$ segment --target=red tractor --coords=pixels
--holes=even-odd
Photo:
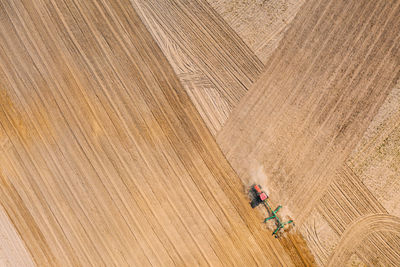
[[[250,203],[252,208],[254,208],[261,204],[262,203],[267,199],[268,199],[268,195],[264,192],[261,190],[261,186],[259,185],[253,185],[250,190],[251,197],[252,201]]]

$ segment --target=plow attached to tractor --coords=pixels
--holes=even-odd
[[[285,226],[286,225],[290,224],[294,225],[294,221],[290,220],[286,222],[281,221],[281,219],[277,216],[277,212],[283,207],[280,205],[274,210],[271,208],[268,202],[268,195],[263,191],[262,190],[260,185],[254,184],[250,189],[251,200],[250,204],[253,209],[261,204],[263,204],[267,210],[267,211],[270,216],[266,218],[265,217],[264,223],[268,222],[270,220],[275,220],[276,229],[273,231],[272,235],[274,235],[277,239],[280,235],[281,231]]]

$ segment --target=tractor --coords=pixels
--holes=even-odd
[[[290,220],[286,222],[282,222],[280,218],[277,216],[277,212],[283,207],[280,205],[274,210],[271,208],[268,202],[268,195],[263,191],[262,190],[261,186],[256,184],[253,184],[249,191],[251,199],[251,200],[250,204],[253,209],[261,204],[263,204],[267,210],[267,211],[270,216],[267,218],[265,218],[264,223],[265,223],[270,220],[275,220],[276,228],[273,232],[272,235],[277,239],[280,235],[280,230],[284,228],[286,224],[287,225],[290,224],[294,225],[294,221]]]

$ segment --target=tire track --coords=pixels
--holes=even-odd
[[[263,63],[267,65],[269,57],[278,46],[285,33],[291,27],[291,22],[300,10],[305,1],[279,0],[268,1],[218,0],[207,0],[210,4],[238,34],[243,40],[254,52]]]
[[[400,218],[391,215],[385,214],[373,214],[364,216],[355,221],[345,230],[341,239],[334,252],[331,256],[328,262],[328,266],[344,266],[347,260],[351,255],[354,250],[364,239],[368,235],[376,232],[383,231],[390,232],[399,235],[400,233]],[[384,251],[391,251],[391,248],[388,248]],[[398,251],[395,253],[399,253]]]
[[[377,213],[388,213],[385,209],[348,166],[345,163],[336,173],[333,181],[324,195],[319,202],[317,208],[337,234],[340,235],[344,232],[348,225],[362,216]]]
[[[132,4],[173,67],[183,85],[211,131],[214,135],[219,131],[233,109],[245,94],[250,86],[258,77],[263,67],[261,62],[242,40],[211,7],[205,0],[189,1],[176,0],[172,1],[153,1],[131,0]],[[189,83],[186,78],[189,74],[192,78]],[[198,81],[193,84],[193,80]]]
[[[356,248],[357,254],[364,262],[371,266],[398,266],[400,263],[400,235],[397,235],[390,232],[383,231],[370,234],[364,239],[361,245]]]

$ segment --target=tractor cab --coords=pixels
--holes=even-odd
[[[266,200],[268,199],[268,195],[264,192],[261,190],[261,186],[256,184],[253,184],[250,190],[251,197],[251,201],[250,203],[252,208],[255,208]]]

